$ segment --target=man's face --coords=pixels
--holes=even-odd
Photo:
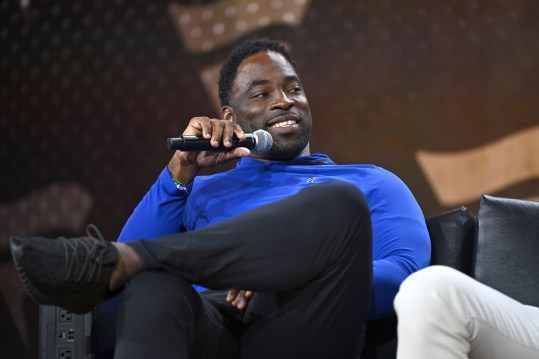
[[[260,52],[243,60],[238,68],[236,78],[232,87],[230,105],[236,121],[242,128],[244,132],[249,133],[261,129],[268,131],[273,138],[273,145],[269,153],[259,157],[268,159],[281,160],[309,154],[309,142],[312,129],[312,120],[309,105],[298,76],[293,67],[281,54],[274,52]]]

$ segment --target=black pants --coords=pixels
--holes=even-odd
[[[349,183],[331,183],[310,187],[289,198],[257,208],[232,219],[200,230],[168,236],[150,241],[139,241],[129,243],[143,258],[149,269],[136,275],[128,285],[118,319],[116,358],[235,358],[353,358],[357,358],[370,301],[372,281],[372,240],[369,208],[361,192]],[[256,291],[245,312],[239,311],[225,301],[226,291],[231,288],[246,289]],[[193,282],[216,290],[200,295],[191,288]]]

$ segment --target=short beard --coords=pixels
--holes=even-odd
[[[305,129],[304,133],[301,134],[301,139],[291,144],[285,144],[278,140],[274,142],[269,152],[261,156],[261,158],[272,160],[288,160],[296,157],[300,155],[305,149],[309,144],[310,137],[311,133],[311,129]]]

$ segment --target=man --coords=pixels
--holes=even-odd
[[[428,359],[432,358],[447,359],[494,359],[511,358],[528,359],[539,358],[539,308],[523,304],[493,289],[450,267],[433,266],[421,270],[407,278],[402,285],[395,300],[395,307],[398,317],[398,335],[399,341],[397,355],[397,359]]]
[[[202,135],[216,147],[222,144],[231,150],[216,152],[177,152],[128,220],[116,244],[97,240],[98,234],[71,240],[12,239],[11,246],[16,266],[30,295],[41,303],[53,303],[78,312],[87,311],[126,286],[123,305],[118,317],[116,358],[358,358],[365,319],[381,317],[392,313],[392,301],[404,277],[430,263],[430,243],[422,213],[408,188],[393,174],[373,165],[336,166],[326,155],[310,155],[309,145],[312,123],[310,108],[295,67],[284,47],[268,38],[245,42],[232,52],[220,71],[219,90],[222,106],[220,119],[192,118],[183,135]],[[246,148],[230,148],[235,136],[242,141],[247,133],[263,128],[273,136],[273,147],[265,154],[252,153]],[[241,157],[236,169],[210,176],[197,176],[199,169]],[[190,284],[202,285],[211,289],[198,294]]]

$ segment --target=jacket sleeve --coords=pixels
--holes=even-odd
[[[420,269],[429,265],[431,253],[430,239],[423,214],[417,202],[408,187],[396,176],[384,170],[385,173],[375,187],[371,195],[371,216],[373,227],[373,289],[369,319],[375,319],[384,317],[393,313],[393,300],[401,284],[408,275]]]
[[[161,173],[156,181],[137,206],[127,221],[122,230],[117,242],[127,242],[140,239],[154,239],[158,237],[180,232],[183,212],[191,187],[177,187],[171,178],[166,167]]]

